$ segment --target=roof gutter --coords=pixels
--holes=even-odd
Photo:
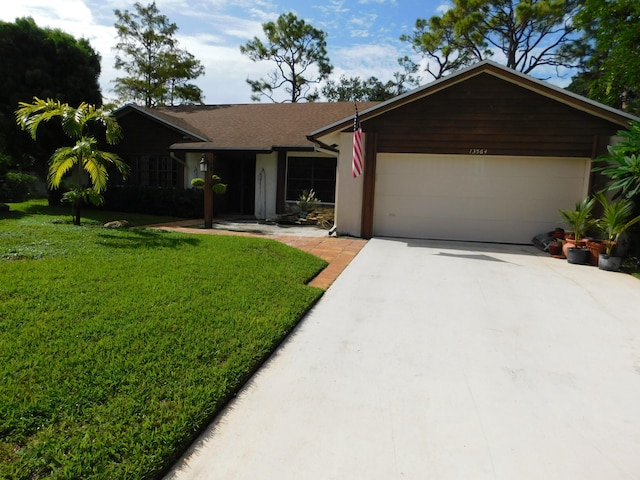
[[[341,151],[337,148],[337,144],[336,146],[331,145],[331,146],[324,143],[317,139],[312,135],[307,135],[307,139],[313,143],[316,150],[322,150],[336,154],[340,152]]]
[[[170,157],[176,161],[184,166],[186,166],[187,165],[185,161],[184,161],[178,157],[177,157],[173,151],[170,151]]]

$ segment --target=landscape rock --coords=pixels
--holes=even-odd
[[[108,222],[103,225],[106,228],[128,228],[130,225],[128,221],[126,220],[118,220],[114,221]]]

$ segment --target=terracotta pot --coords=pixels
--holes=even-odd
[[[575,240],[572,238],[565,238],[565,242],[563,245],[562,249],[562,253],[564,257],[567,257],[569,247],[570,248],[574,248],[575,246]]]
[[[596,240],[592,240],[587,242],[587,247],[590,252],[589,263],[594,266],[598,266],[599,257],[600,253],[604,253],[606,249],[606,245],[604,241]]]
[[[553,241],[549,243],[549,252],[551,256],[558,257],[563,256],[563,252],[562,251],[563,247],[561,243]]]

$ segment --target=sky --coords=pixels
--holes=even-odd
[[[385,82],[392,78],[393,73],[400,70],[397,59],[405,55],[414,56],[410,45],[398,39],[403,34],[411,34],[417,18],[427,18],[446,11],[450,0],[181,0],[155,0],[158,10],[179,28],[175,36],[181,49],[185,49],[202,62],[206,73],[193,82],[202,89],[205,104],[251,103],[251,90],[245,79],[265,78],[275,65],[267,61],[254,62],[240,53],[240,46],[257,37],[263,39],[262,23],[276,20],[280,14],[291,12],[327,34],[327,52],[334,69],[331,78],[337,80],[342,74],[364,78],[374,76]],[[114,9],[135,11],[133,0],[8,0],[0,10],[0,20],[12,22],[17,18],[31,16],[39,27],[58,28],[78,38],[85,38],[102,57],[100,83],[105,101],[113,100],[113,80],[125,73],[114,68],[116,33],[114,25],[116,18]],[[568,83],[567,79],[549,80],[561,87]],[[141,0],[140,4],[147,5],[152,0]],[[428,82],[428,76],[423,76],[422,84]]]

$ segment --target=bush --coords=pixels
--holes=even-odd
[[[205,180],[201,178],[195,178],[191,180],[191,186],[194,187],[204,187],[205,183]]]
[[[21,172],[15,172],[9,171],[4,176],[4,178],[0,178],[0,201],[9,202],[21,202],[27,200],[32,193],[38,179],[33,175]]]
[[[203,217],[204,202],[203,191],[198,189],[190,189],[186,190],[171,188],[124,186],[111,186],[104,193],[105,203],[103,208],[114,211],[169,216],[185,218],[196,218]]]

